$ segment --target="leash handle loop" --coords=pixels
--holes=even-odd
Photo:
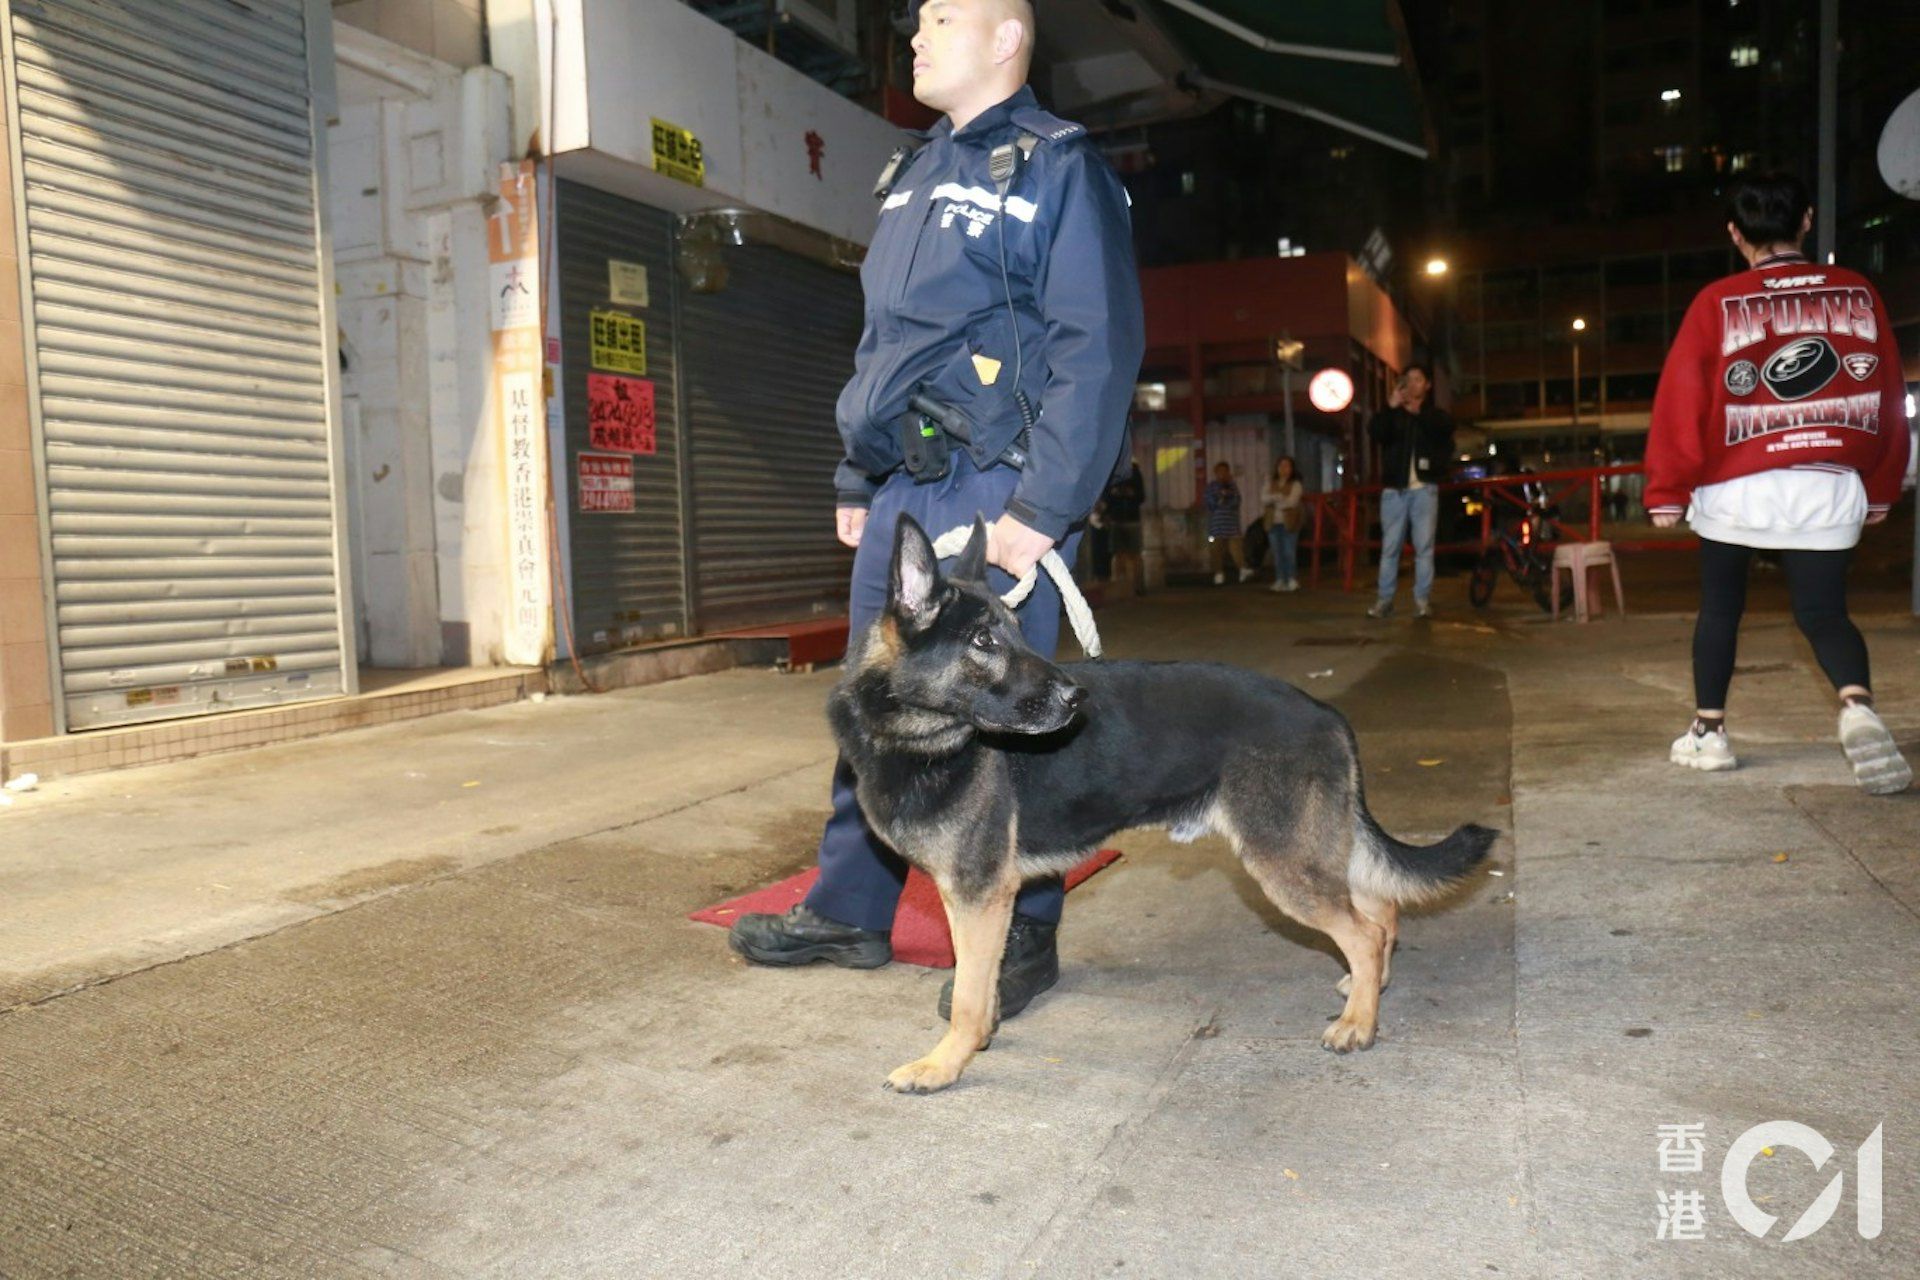
[[[1031,593],[1037,584],[1039,569],[1044,569],[1052,578],[1059,591],[1072,629],[1083,650],[1089,658],[1097,659],[1102,656],[1101,642],[1091,609],[1058,551],[1050,549],[1037,567],[1028,571],[1002,599],[1009,608],[1017,608]],[[964,549],[974,529],[970,524],[943,533],[933,544],[936,557],[946,560],[958,556]]]

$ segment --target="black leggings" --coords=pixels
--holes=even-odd
[[[1864,639],[1848,616],[1845,595],[1846,570],[1852,553],[1850,549],[1831,551],[1784,550],[1779,553],[1789,588],[1795,619],[1836,690],[1849,686],[1870,687],[1868,653]],[[1738,627],[1744,608],[1752,548],[1701,539],[1701,604],[1693,640],[1693,661],[1697,708],[1724,710],[1734,667]]]

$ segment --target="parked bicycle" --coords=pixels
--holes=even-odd
[[[1556,508],[1531,494],[1528,508],[1518,520],[1502,521],[1495,527],[1494,538],[1472,570],[1469,585],[1469,600],[1475,608],[1487,607],[1503,570],[1546,611],[1554,610],[1554,577],[1550,544],[1557,539]],[[1571,583],[1560,586],[1560,602],[1563,608],[1571,603]]]

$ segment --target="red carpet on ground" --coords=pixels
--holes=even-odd
[[[935,885],[918,869],[911,871],[897,910],[891,939],[895,960],[933,968],[952,968],[954,960],[947,920]],[[728,928],[739,915],[755,913],[782,914],[802,900],[819,875],[816,867],[760,890],[721,903],[691,914],[689,919]],[[1102,849],[1077,866],[1067,875],[1067,889],[1072,889],[1122,856],[1118,850]]]

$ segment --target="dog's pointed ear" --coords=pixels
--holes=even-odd
[[[896,539],[892,563],[889,608],[912,634],[923,630],[937,618],[944,593],[932,544],[925,533],[912,518],[902,515],[897,522]]]
[[[969,538],[949,576],[953,579],[974,582],[984,582],[986,577],[988,532],[983,516],[976,515],[976,520]]]

